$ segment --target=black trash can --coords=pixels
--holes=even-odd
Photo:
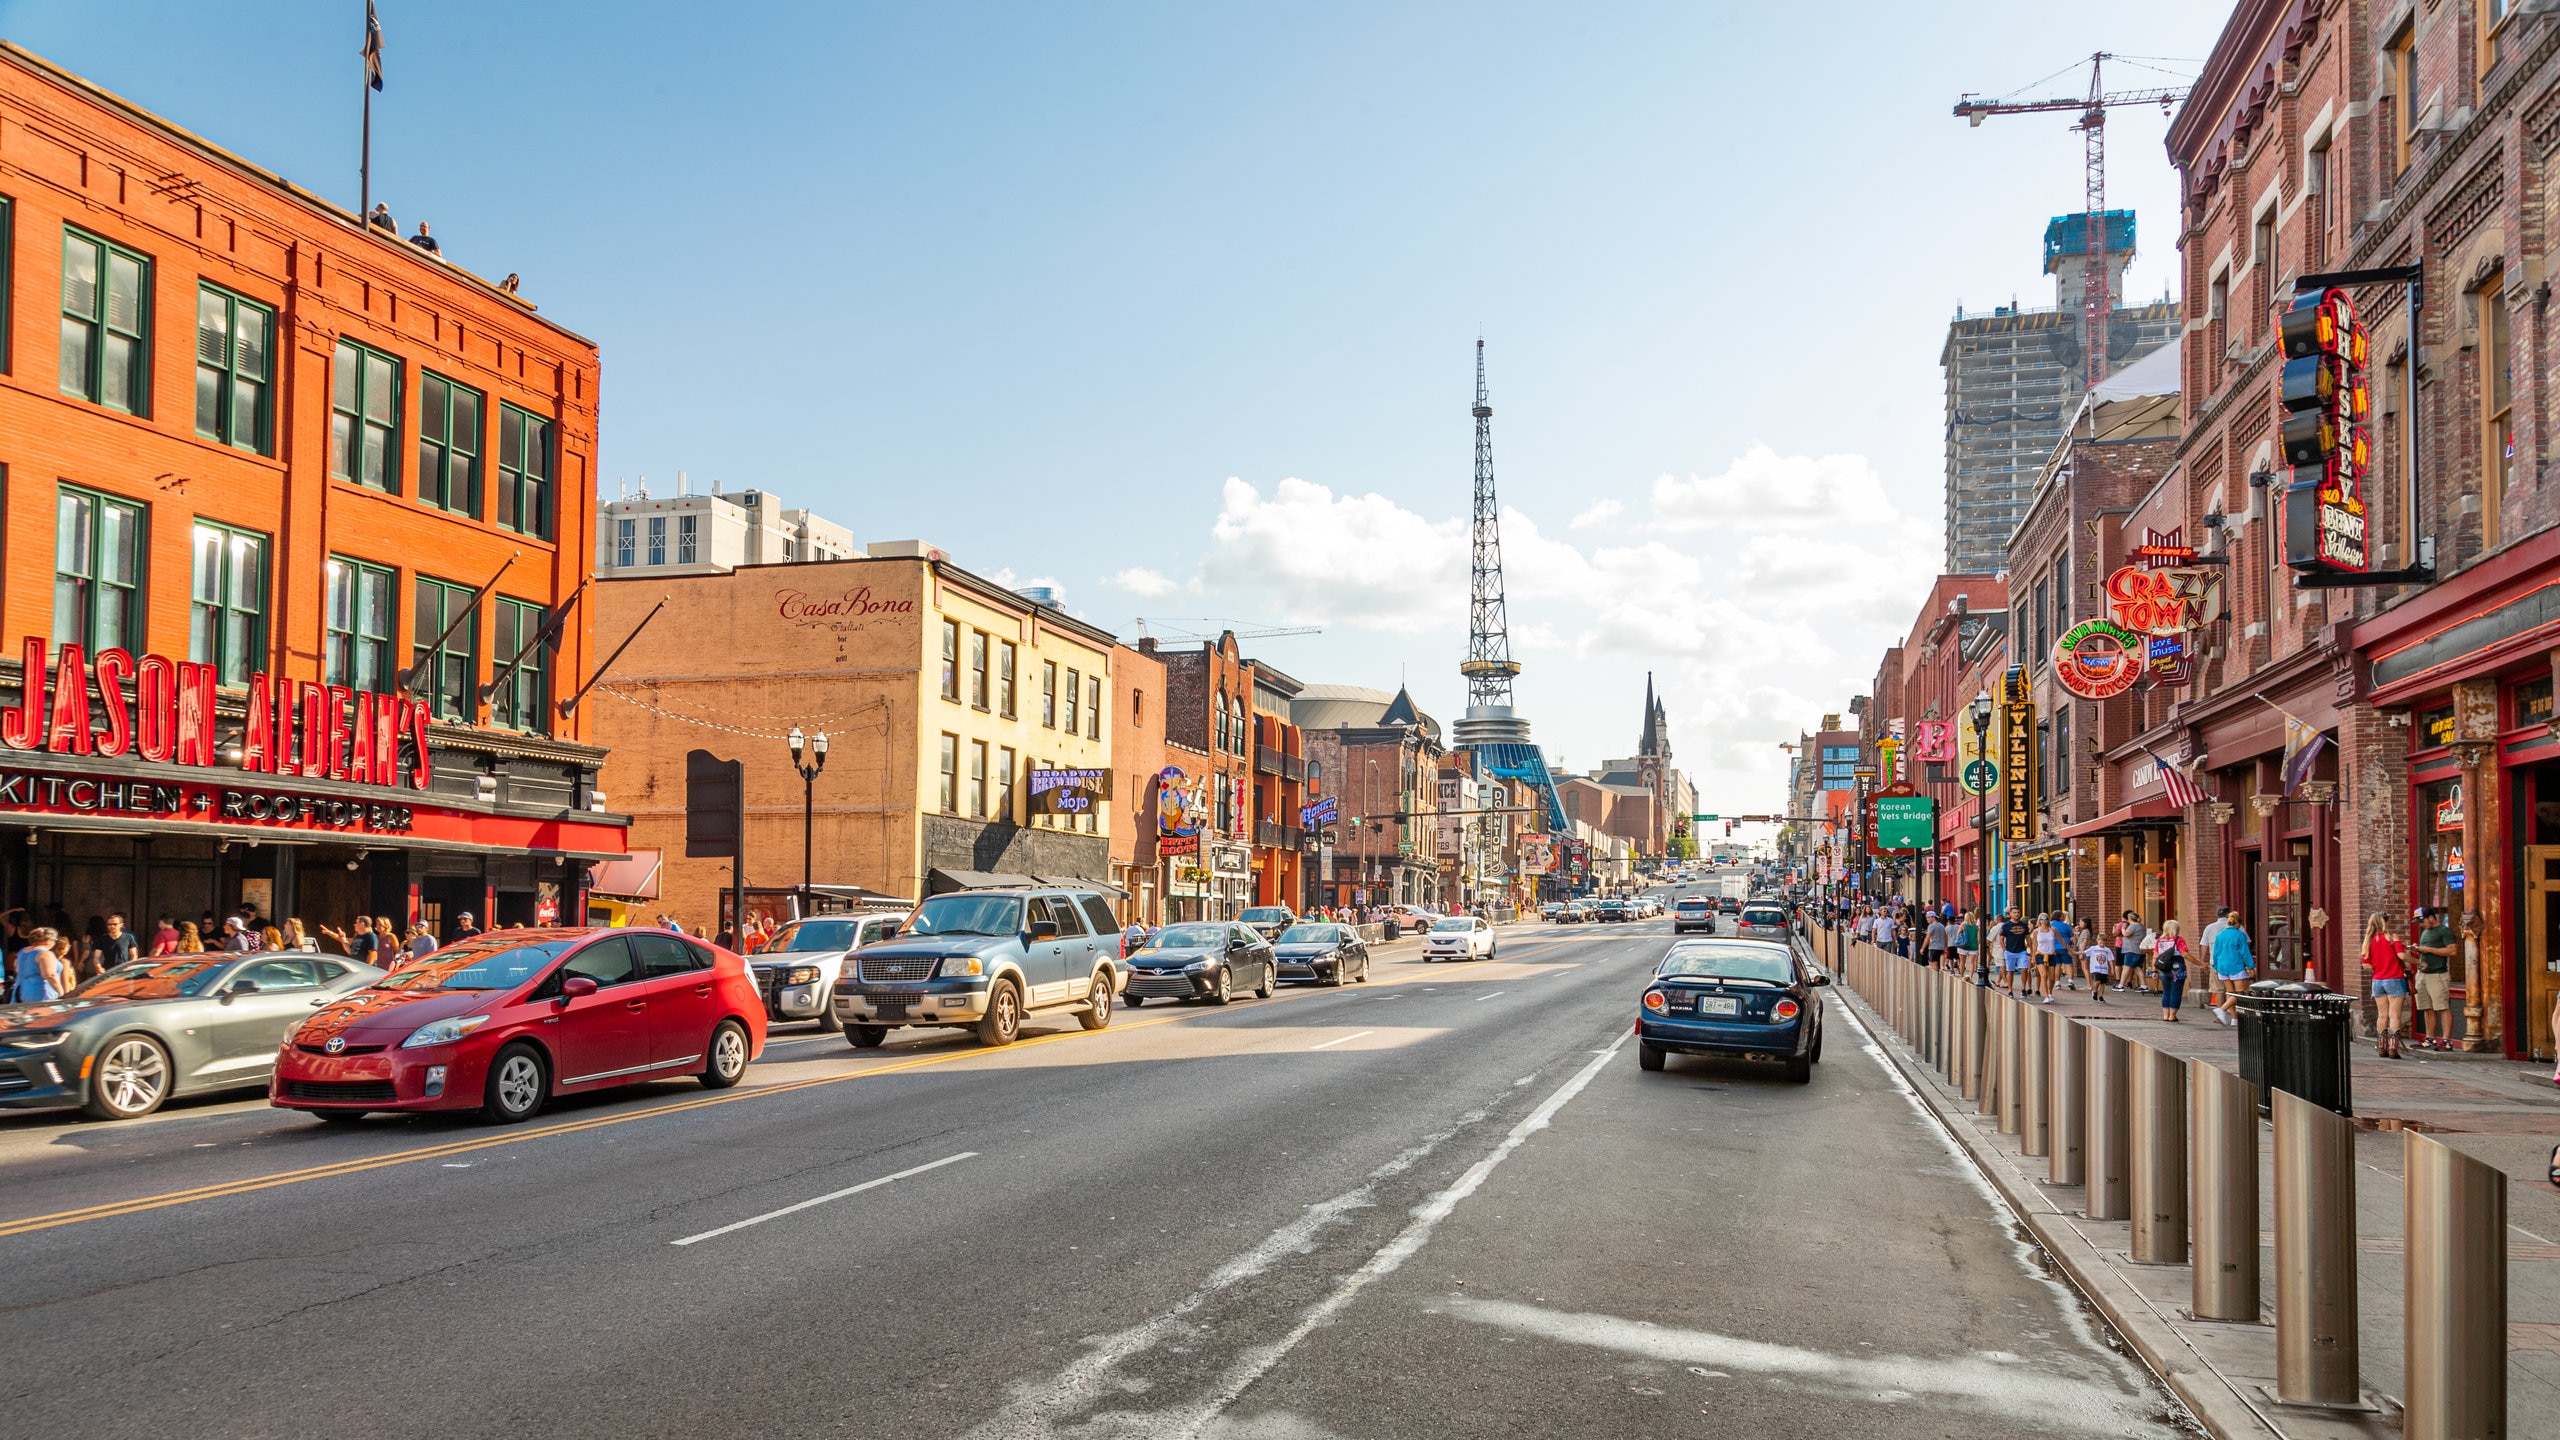
[[[2261,1089],[2261,1112],[2271,1112],[2271,1092],[2283,1090],[2343,1115],[2353,1115],[2350,1060],[2351,1002],[2316,982],[2258,981],[2232,1004],[2238,1024],[2240,1077]]]

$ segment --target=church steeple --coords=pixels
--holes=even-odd
[[[1657,754],[1662,742],[1662,709],[1656,696],[1652,672],[1648,672],[1642,724],[1638,752],[1639,756],[1651,756]]]

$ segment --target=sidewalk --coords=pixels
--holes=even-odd
[[[2196,1321],[2187,1314],[2192,1276],[2186,1266],[2137,1265],[2128,1258],[2129,1224],[2085,1219],[2083,1187],[2049,1185],[2045,1157],[2029,1157],[1884,1024],[1861,997],[1854,997],[1859,1014],[1924,1102],[1947,1124],[2056,1262],[2217,1436],[2329,1437],[2398,1435],[2402,1371],[2402,1130],[2419,1130],[2504,1171],[2509,1178],[2508,1435],[2560,1440],[2560,1191],[2546,1177],[2553,1144],[2560,1139],[2560,1089],[2549,1084],[2549,1069],[2481,1055],[2433,1054],[2386,1061],[2369,1042],[2357,1044],[2351,1062],[2356,1119],[2360,1375],[2374,1411],[2360,1414],[2283,1406],[2274,1401],[2272,1164],[2267,1129],[2261,1128],[2262,1265],[2267,1299],[2260,1326]],[[2160,1021],[2157,997],[2110,990],[2101,1004],[2085,992],[2068,991],[2048,1008],[2169,1053],[2237,1072],[2237,1030],[2217,1023],[2192,1000],[2179,1024]]]

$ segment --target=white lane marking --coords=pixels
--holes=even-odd
[[[1370,1284],[1392,1274],[1426,1245],[1436,1227],[1534,1133],[1547,1127],[1555,1114],[1588,1084],[1625,1041],[1623,1034],[1522,1119],[1493,1150],[1450,1185],[1415,1208],[1413,1221],[1357,1270],[1337,1281],[1331,1294],[1308,1309],[1291,1330],[1274,1344],[1247,1351],[1227,1372],[1220,1387],[1171,1432],[1190,1440],[1279,1362],[1311,1331],[1332,1319]]]
[[[893,1174],[881,1177],[711,1230],[669,1242],[675,1246],[687,1246],[908,1178],[973,1157],[979,1152],[962,1152]]]
[[[1507,991],[1496,991],[1476,998],[1478,1002],[1495,998],[1503,994],[1507,993]]]
[[[1949,1401],[2037,1422],[2039,1428],[2061,1421],[2091,1432],[2110,1434],[2166,1433],[2166,1427],[2144,1423],[2160,1409],[2146,1394],[2121,1392],[2017,1363],[2001,1363],[1982,1356],[1836,1356],[1815,1350],[1595,1314],[1557,1311],[1513,1302],[1452,1295],[1436,1307],[1445,1315],[1538,1338],[1694,1367],[1712,1366],[1797,1381],[1846,1395],[1878,1400],[1919,1398]]]
[[[1310,1050],[1319,1050],[1377,1033],[1373,1030],[1344,1036],[1312,1046]]]

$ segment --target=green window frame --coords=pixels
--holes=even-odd
[[[213,666],[220,686],[245,686],[264,666],[269,538],[263,534],[199,519],[192,526],[193,584],[190,611],[189,659]]]
[[[474,588],[418,576],[414,590],[412,668],[429,674],[427,701],[437,719],[466,724],[475,723],[478,676],[477,614],[457,625],[453,623],[475,604]],[[438,644],[450,625],[454,632]]]
[[[422,504],[476,518],[480,511],[480,455],[483,448],[484,395],[431,371],[421,371],[417,457],[417,497]]]
[[[146,548],[147,507],[140,503],[70,486],[61,486],[58,491],[53,639],[54,644],[79,643],[92,655],[110,647],[139,648],[142,635],[141,579]]]
[[[392,650],[396,621],[396,570],[333,554],[326,563],[327,583],[324,660],[324,683],[378,694],[391,692],[396,681]]]
[[[500,403],[499,482],[495,520],[500,526],[539,539],[551,539],[553,458],[552,453],[553,426],[550,420],[504,402]]]
[[[542,605],[502,597],[497,600],[493,657],[500,668],[525,657],[492,694],[492,723],[521,732],[548,734],[549,645],[537,643],[548,616]]]
[[[196,430],[200,436],[262,455],[273,454],[269,410],[275,313],[272,308],[212,285],[200,283],[196,333]]]
[[[66,225],[64,229],[59,387],[64,394],[137,416],[148,417],[152,258]]]
[[[394,495],[401,493],[398,443],[401,411],[402,364],[396,358],[343,338],[337,344],[333,365],[330,476]]]

